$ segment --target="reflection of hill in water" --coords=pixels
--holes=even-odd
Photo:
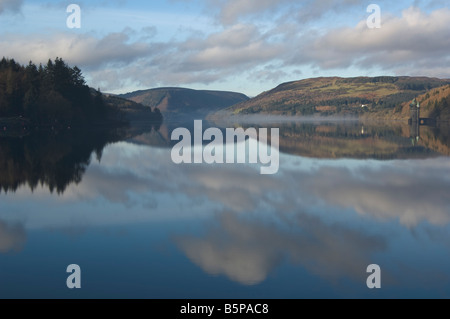
[[[420,136],[419,145],[423,145],[425,147],[433,150],[443,155],[450,156],[450,126],[443,126],[445,127],[431,128],[426,128],[428,127],[421,128],[421,132]]]
[[[68,185],[72,183],[79,183],[90,162],[92,153],[95,152],[97,159],[101,159],[103,148],[108,144],[131,138],[152,130],[152,125],[146,127],[132,128],[109,129],[105,128],[99,129],[65,130],[56,132],[52,131],[39,131],[23,136],[0,136],[0,191],[13,192],[23,185],[27,185],[34,190],[38,185],[45,185],[53,192],[63,193]]]
[[[194,128],[194,121],[185,122],[181,121],[176,121],[166,122],[166,121],[159,127],[158,131],[154,130],[133,138],[129,140],[130,142],[141,145],[145,145],[164,148],[172,147],[179,142],[177,141],[171,141],[171,136],[173,131],[177,128],[187,128],[193,136]],[[214,125],[206,121],[203,121],[203,130],[214,126]]]
[[[413,144],[408,130],[400,126],[375,126],[365,125],[358,123],[342,125],[327,124],[323,125],[305,124],[292,124],[284,127],[280,131],[280,150],[286,153],[308,157],[321,158],[344,158],[367,159],[382,159],[421,158],[439,155],[439,150],[424,144],[422,140]],[[449,149],[447,145],[447,154]]]
[[[101,158],[103,149],[107,144],[124,140],[143,145],[166,148],[170,148],[176,143],[169,139],[174,128],[185,127],[193,132],[193,122],[186,125],[179,123],[165,124],[156,130],[150,126],[135,126],[125,129],[65,130],[57,132],[39,131],[26,135],[0,136],[0,191],[16,191],[21,185],[27,185],[33,190],[39,185],[45,185],[52,191],[63,192],[70,183],[79,183],[90,162],[92,153]],[[412,137],[409,126],[379,126],[353,122],[344,124],[285,123],[274,125],[262,125],[262,127],[280,127],[280,152],[306,157],[321,158],[389,159],[424,158],[450,154],[450,128],[446,127],[434,128],[421,126],[419,142]],[[205,121],[203,129],[211,126]],[[243,128],[259,126],[246,124]]]
[[[340,123],[284,122],[280,124],[266,124],[260,125],[246,124],[241,126],[245,128],[252,127],[280,127],[280,151],[284,153],[306,157],[321,158],[388,159],[426,158],[442,155],[450,155],[450,127],[435,128],[429,127],[420,127],[420,137],[418,142],[411,135],[410,126],[397,123],[381,124],[352,122]],[[171,141],[170,137],[173,130],[179,127],[186,127],[193,133],[193,122],[186,123],[172,123],[164,124],[158,132],[142,135],[131,141],[135,143],[160,147],[170,147],[177,143]],[[204,122],[203,130],[212,125]],[[228,127],[238,127],[242,125],[228,125]]]
[[[409,126],[392,123],[382,125],[367,123],[351,122],[346,124],[334,123],[292,123],[280,125],[280,151],[289,154],[317,158],[331,158],[378,159],[382,160],[387,159],[425,158],[442,155],[450,155],[450,142],[448,136],[449,128],[441,128],[421,127],[419,141],[413,141]]]

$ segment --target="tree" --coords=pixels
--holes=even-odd
[[[103,110],[98,106],[103,106],[101,99],[93,97],[85,83],[81,70],[77,67],[71,68],[61,58],[57,58],[53,62],[50,58],[46,65],[38,67],[30,61],[26,67],[22,66],[11,59],[3,58],[0,62],[0,117],[10,117],[23,115],[38,123],[51,121],[56,117],[63,121],[82,121],[93,119],[94,115],[100,116],[99,110]]]

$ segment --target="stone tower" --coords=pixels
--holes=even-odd
[[[410,115],[411,117],[409,121],[410,125],[410,132],[412,143],[414,146],[419,142],[420,136],[420,105],[416,98],[415,98],[410,105]]]
[[[410,120],[412,124],[419,123],[420,121],[420,104],[417,100],[416,98],[415,98],[410,105],[410,116],[411,116]]]

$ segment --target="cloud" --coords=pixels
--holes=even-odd
[[[408,70],[407,73],[419,73],[414,68],[419,68],[423,75],[435,76],[434,68],[443,67],[449,64],[450,32],[447,22],[450,18],[450,10],[446,8],[435,10],[428,14],[416,7],[411,7],[403,11],[401,18],[387,15],[383,16],[382,29],[369,29],[363,20],[354,28],[347,27],[331,30],[320,37],[304,36],[303,52],[299,55],[292,57],[291,63],[295,65],[311,63],[322,69],[332,69],[347,68],[353,66],[364,68],[379,67],[386,70]]]
[[[124,65],[130,63],[151,53],[153,49],[147,43],[131,42],[126,30],[123,32],[111,33],[100,39],[94,37],[86,34],[60,33],[48,36],[44,35],[34,35],[24,36],[19,39],[13,35],[4,35],[0,41],[0,47],[3,55],[12,57],[19,61],[25,61],[33,60],[34,62],[44,63],[50,58],[61,57],[72,64],[83,66],[88,69],[97,69],[106,65]]]
[[[427,14],[414,6],[403,12],[402,17],[383,16],[382,28],[373,30],[367,27],[365,19],[354,27],[332,29],[323,33],[316,30],[301,30],[301,24],[289,23],[281,24],[265,30],[251,23],[237,23],[207,35],[196,34],[185,40],[173,40],[169,42],[147,44],[143,42],[128,43],[126,35],[116,34],[99,41],[98,46],[85,44],[78,45],[77,55],[86,57],[84,62],[91,68],[97,66],[119,61],[123,63],[120,67],[107,67],[101,70],[97,68],[94,74],[95,81],[104,81],[104,86],[113,85],[115,89],[126,84],[130,80],[139,86],[182,85],[193,83],[211,84],[244,75],[252,82],[263,80],[273,82],[297,76],[290,73],[289,68],[299,69],[312,66],[319,70],[346,69],[354,67],[364,70],[377,68],[401,75],[419,75],[445,77],[450,76],[450,68],[445,66],[450,64],[450,36],[447,23],[450,18],[450,9],[438,9]],[[91,57],[84,53],[90,46],[99,51]],[[268,66],[278,66],[276,68],[268,69]]]
[[[345,11],[350,7],[361,6],[361,0],[313,0],[302,1],[290,0],[206,0],[207,6],[210,11],[218,11],[217,18],[219,22],[225,25],[232,25],[246,19],[251,21],[264,20],[269,17],[274,20],[283,21],[289,20],[298,22],[300,25],[310,21],[319,19],[328,13],[333,13]]]
[[[255,14],[262,13],[270,9],[273,9],[279,6],[284,3],[294,2],[289,0],[288,1],[272,0],[209,0],[209,7],[219,7],[219,18],[222,23],[227,24],[231,24],[236,22],[240,17]]]
[[[308,0],[306,1],[302,1],[302,6],[298,8],[297,13],[295,17],[299,22],[303,24],[312,21],[317,20],[330,13],[339,13],[349,9],[351,7],[359,7],[364,9],[368,6],[364,7],[361,0]]]
[[[3,12],[10,11],[15,13],[19,12],[23,3],[23,0],[0,0],[0,14],[5,13]]]
[[[274,82],[281,81],[279,80],[288,77],[288,73],[284,71],[281,67],[273,65],[268,65],[263,68],[254,71],[249,74],[248,79],[249,80],[253,81],[256,79],[262,83],[267,82]],[[297,71],[297,72],[301,74],[301,71]]]
[[[207,85],[244,79],[258,86],[260,82],[277,84],[282,81],[295,79],[303,69],[321,71],[358,69],[363,71],[377,69],[401,75],[423,75],[443,77],[450,77],[449,32],[447,22],[450,18],[450,11],[447,7],[426,12],[417,7],[409,7],[399,17],[383,10],[381,29],[369,30],[364,19],[354,26],[340,27],[331,23],[318,27],[323,19],[333,19],[330,15],[361,7],[361,13],[357,18],[366,15],[365,7],[355,0],[343,0],[336,2],[326,0],[318,1],[227,1],[213,0],[208,2],[205,7],[218,9],[222,18],[228,22],[210,29],[172,37],[160,37],[160,28],[148,26],[136,30],[128,27],[121,31],[111,32],[101,37],[92,32],[81,33],[67,32],[22,35],[4,34],[0,40],[0,49],[4,55],[26,64],[30,60],[44,63],[50,58],[61,57],[71,64],[75,64],[82,68],[90,85],[108,91],[117,91],[128,87],[187,86],[198,84]],[[262,20],[240,18],[256,15]],[[305,26],[306,21],[314,22]]]
[[[330,280],[346,277],[363,282],[365,269],[370,263],[370,255],[387,247],[383,239],[375,237],[341,226],[331,226],[326,224],[319,219],[299,212],[291,216],[285,216],[270,224],[256,220],[240,218],[232,213],[221,213],[219,226],[213,226],[204,238],[182,237],[177,238],[176,242],[180,249],[196,264],[209,274],[216,275],[225,275],[234,281],[247,285],[254,285],[263,282],[274,269],[287,259],[294,263],[307,269],[312,273]]]
[[[162,62],[165,66],[174,65],[169,70],[176,72],[217,72],[219,76],[229,72],[235,73],[237,70],[250,69],[261,64],[274,59],[283,52],[283,43],[271,43],[266,35],[253,25],[243,24],[236,24],[219,32],[215,32],[204,38],[200,37],[194,38],[190,38],[183,42],[179,43],[177,49],[172,51],[173,53],[164,59],[158,60],[154,62]],[[170,64],[177,60],[179,64]]]
[[[182,41],[176,40],[169,42],[148,42],[155,36],[156,28],[146,28],[138,32],[129,28],[120,32],[110,33],[100,39],[89,34],[61,33],[49,35],[27,35],[19,38],[11,34],[3,36],[0,42],[0,48],[4,56],[11,57],[22,63],[27,63],[31,60],[37,63],[45,63],[50,58],[60,57],[72,65],[78,65],[90,78],[90,84],[111,90],[117,89],[132,84],[143,86],[176,85],[191,83],[202,83],[207,84],[222,80],[245,69],[251,69],[266,61],[273,59],[284,50],[279,43],[267,43],[265,36],[253,25],[236,25],[219,32],[213,33],[206,37],[198,35]],[[132,40],[137,34],[144,34],[136,40]]]
[[[446,8],[438,9],[427,13],[416,7],[412,7],[403,11],[400,17],[384,14],[381,29],[369,29],[364,19],[353,27],[336,27],[323,30],[302,27],[302,23],[296,20],[287,20],[275,25],[269,24],[263,27],[251,22],[239,22],[227,25],[221,30],[204,34],[200,33],[194,34],[184,40],[174,40],[158,43],[135,42],[129,43],[126,35],[116,34],[101,40],[98,47],[94,46],[99,52],[91,57],[85,57],[90,61],[89,66],[102,65],[119,60],[125,63],[118,67],[105,67],[101,70],[97,69],[94,75],[96,81],[104,80],[106,86],[115,82],[114,89],[132,81],[139,86],[184,85],[195,83],[208,84],[225,81],[244,75],[251,82],[264,80],[276,83],[286,78],[298,77],[297,73],[291,73],[306,67],[312,67],[319,71],[340,70],[355,68],[362,70],[380,69],[386,72],[402,75],[419,75],[445,77],[450,77],[450,68],[445,66],[450,64],[450,35],[447,22],[450,18],[450,10]],[[299,10],[320,17],[326,12],[339,12],[350,6],[356,6],[355,1],[348,0],[331,5],[326,1],[303,4],[314,8],[318,12],[307,10]],[[231,8],[235,6],[250,6],[251,0],[240,4],[231,0],[225,4]],[[86,47],[80,45],[78,56],[85,56]],[[276,5],[272,0],[262,3],[262,8]]]
[[[192,36],[184,41],[177,41],[166,43],[152,44],[152,50],[148,54],[123,68],[115,69],[108,68],[92,72],[94,82],[103,81],[102,85],[114,89],[119,88],[128,79],[132,79],[140,86],[184,85],[188,83],[196,83],[209,84],[224,80],[237,74],[251,70],[266,62],[274,59],[284,51],[284,44],[277,42],[269,42],[268,35],[262,33],[253,25],[238,24],[225,29],[219,32],[214,32],[205,38],[201,35]]]
[[[26,234],[23,225],[19,224],[14,225],[10,225],[0,220],[0,253],[7,253],[11,251],[18,251],[22,250],[24,245],[26,241]]]

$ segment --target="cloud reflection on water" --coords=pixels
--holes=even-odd
[[[337,210],[351,209],[360,214],[380,220],[398,220],[407,227],[413,227],[424,221],[436,225],[447,225],[450,221],[450,199],[447,195],[447,191],[450,187],[450,161],[446,158],[377,162],[373,165],[374,161],[316,160],[282,155],[281,172],[274,176],[260,176],[257,166],[245,165],[175,165],[170,160],[169,150],[151,148],[122,143],[118,143],[105,149],[101,164],[94,162],[88,169],[80,185],[71,184],[60,198],[55,198],[43,188],[36,189],[33,194],[34,199],[49,200],[67,204],[84,203],[102,198],[109,204],[121,204],[129,208],[141,209],[144,202],[154,209],[146,212],[150,220],[154,211],[163,210],[167,203],[167,198],[158,196],[164,194],[176,201],[182,197],[194,203],[206,200],[227,210],[235,212],[247,212],[262,208],[277,212],[320,205],[331,214]],[[4,195],[6,201],[22,200],[26,202],[32,192],[24,186],[11,197]],[[148,199],[153,197],[151,206]],[[297,166],[291,164],[298,161]]]
[[[240,218],[234,213],[223,213],[219,218],[219,224],[211,227],[206,235],[202,238],[196,237],[178,237],[175,242],[189,258],[207,272],[213,275],[223,274],[233,280],[246,285],[252,285],[260,283],[266,279],[269,273],[287,259],[296,265],[300,265],[313,274],[332,280],[336,280],[342,277],[346,277],[362,281],[365,275],[364,270],[370,263],[370,256],[377,251],[384,250],[387,245],[384,239],[378,236],[371,236],[342,225],[328,225],[319,218],[302,213],[298,213],[283,220],[282,228],[273,223],[265,223],[259,220]]]
[[[152,148],[123,143],[119,143],[106,147],[101,163],[93,162],[79,185],[70,185],[61,197],[49,194],[44,188],[37,189],[31,198],[31,192],[23,187],[14,194],[2,195],[2,205],[13,206],[21,202],[23,209],[11,214],[0,213],[0,218],[8,223],[0,224],[0,252],[20,248],[25,240],[25,228],[69,228],[81,220],[84,226],[96,226],[108,224],[139,224],[157,219],[176,220],[189,219],[196,220],[203,225],[204,233],[195,235],[174,234],[175,245],[194,263],[211,275],[224,275],[240,284],[251,285],[263,282],[269,274],[286,260],[307,270],[311,273],[332,281],[344,277],[362,281],[366,275],[364,271],[376,253],[391,253],[391,239],[379,225],[399,222],[404,235],[426,223],[431,227],[447,227],[450,221],[450,199],[446,193],[450,187],[450,162],[448,158],[385,161],[321,160],[282,155],[279,175],[261,177],[258,165],[175,165],[170,160],[170,150]],[[6,225],[25,219],[24,228],[12,228]],[[26,211],[27,203],[34,206],[34,212]]]

